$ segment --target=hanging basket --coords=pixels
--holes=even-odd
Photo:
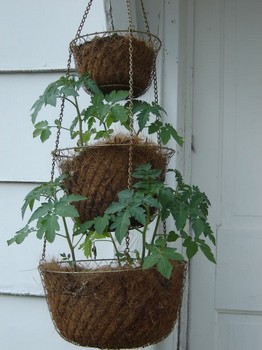
[[[128,31],[111,31],[107,32],[102,32],[81,36],[70,43],[70,48],[74,56],[76,68],[79,75],[88,73],[90,78],[94,80],[103,93],[109,93],[113,90],[129,90],[130,86],[129,81],[130,68],[129,55],[129,47],[130,39]],[[132,31],[132,54],[133,84],[134,98],[144,94],[151,84],[154,66],[157,54],[161,46],[161,41],[151,33],[138,31]]]
[[[108,267],[93,268],[89,265],[78,265],[78,271],[73,273],[66,263],[45,262],[40,264],[39,268],[46,295],[49,308],[55,327],[63,338],[74,344],[104,349],[110,349],[135,348],[160,342],[171,332],[175,324],[182,300],[185,271],[185,263],[176,262],[170,280],[165,279],[153,268],[144,271],[139,268],[116,268]],[[92,264],[98,264],[94,260]]]
[[[112,202],[117,200],[117,193],[128,187],[129,153],[130,149],[130,137],[120,137],[104,143],[100,143],[93,146],[79,148],[58,150],[57,157],[59,160],[59,167],[62,173],[68,175],[64,181],[64,186],[69,194],[79,194],[87,197],[87,200],[76,202],[75,206],[78,211],[81,223],[92,219],[97,216],[101,216],[107,208]],[[132,156],[132,169],[134,170],[138,165],[150,163],[153,168],[161,170],[161,178],[164,179],[165,175],[166,166],[174,151],[170,149],[161,147],[153,143],[136,138],[133,138],[134,142]]]

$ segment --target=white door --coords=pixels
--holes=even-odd
[[[196,0],[187,2],[191,7],[190,13],[195,13],[191,18],[194,23],[194,68],[192,110],[193,122],[192,183],[198,184],[208,195],[212,203],[211,214],[212,225],[217,234],[217,265],[213,266],[200,257],[192,260],[190,276],[189,319],[189,331],[187,339],[187,350],[262,350],[262,175],[262,0]]]

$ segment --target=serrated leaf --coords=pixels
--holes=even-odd
[[[94,219],[94,224],[95,230],[98,234],[102,234],[105,230],[109,224],[109,217],[106,215],[98,217],[96,217]]]
[[[172,273],[173,267],[171,263],[166,259],[164,258],[160,258],[157,264],[157,271],[162,274],[165,278],[170,279]]]
[[[55,239],[56,233],[59,231],[60,227],[58,222],[58,218],[55,214],[51,214],[46,216],[44,222],[46,226],[45,237],[49,243],[53,243],[53,242]]]
[[[192,224],[192,228],[194,232],[196,237],[199,238],[199,237],[203,232],[205,228],[205,223],[202,219],[198,218],[194,220],[193,220]]]
[[[51,202],[47,203],[43,203],[40,207],[36,209],[30,218],[28,222],[29,223],[40,218],[44,216],[51,210],[52,210],[53,206]]]
[[[167,247],[163,247],[162,249],[161,247],[161,252],[163,256],[169,260],[169,259],[177,261],[182,261],[184,259],[182,255],[179,253],[178,253],[176,248]]]
[[[128,111],[124,106],[118,105],[114,105],[116,106],[112,106],[110,112],[111,110],[110,118],[112,118],[114,122],[118,122],[118,121],[122,123],[126,122],[128,119]]]
[[[143,225],[147,224],[146,223],[146,213],[144,208],[140,207],[134,207],[131,212],[132,216],[140,223]]]
[[[93,227],[94,223],[94,221],[92,220],[90,220],[85,222],[81,224],[79,224],[77,225],[77,229],[74,231],[73,236],[76,236],[80,234],[84,234],[87,231]]]
[[[148,269],[152,267],[158,263],[158,256],[154,254],[150,254],[149,256],[145,257],[142,267],[143,270]]]
[[[126,208],[126,204],[121,203],[117,202],[114,202],[110,204],[110,205],[105,211],[106,214],[113,214],[121,211]]]
[[[216,263],[215,257],[214,256],[212,252],[210,247],[207,244],[203,243],[201,245],[200,243],[200,248],[203,253],[207,258],[209,260],[214,263]]]
[[[40,135],[40,139],[43,143],[44,142],[50,138],[51,134],[50,128],[46,128],[48,129],[43,129]]]
[[[170,131],[166,128],[165,127],[161,127],[160,132],[160,138],[163,144],[166,145],[170,139],[171,135],[170,136]]]
[[[183,243],[183,246],[186,247],[186,254],[188,258],[189,259],[190,259],[197,253],[198,249],[198,244],[194,241],[190,238],[192,237],[189,237],[185,239]]]
[[[127,91],[120,90],[118,91],[114,90],[110,93],[105,95],[105,99],[107,102],[116,103],[124,100],[129,96],[129,92]]]
[[[88,236],[87,236],[84,242],[85,243],[82,243],[79,247],[79,249],[82,249],[84,253],[84,255],[88,258],[92,256],[92,242],[89,238]]]
[[[55,212],[58,216],[67,217],[73,217],[71,218],[79,217],[79,213],[78,212],[74,206],[69,204],[65,202],[59,202],[55,204]]]
[[[175,141],[181,146],[182,146],[184,142],[182,137],[180,136],[176,130],[170,123],[166,123],[165,126],[168,130],[170,133],[170,134]]]
[[[28,227],[30,226],[26,225],[25,227],[18,231],[17,231],[15,236],[7,241],[7,244],[10,245],[14,243],[21,244],[29,234],[30,233],[34,230]]]
[[[117,240],[119,244],[121,244],[128,231],[128,229],[130,225],[130,213],[127,209],[123,214],[118,216],[114,221],[114,222],[111,226],[114,230],[115,228],[115,235]]]
[[[180,230],[184,228],[186,224],[187,218],[188,216],[187,209],[182,206],[181,206],[175,216],[176,217],[174,217],[177,230]]]
[[[66,196],[65,197],[60,199],[60,201],[65,201],[69,203],[74,202],[85,200],[87,199],[86,197],[82,195],[71,194]]]
[[[174,231],[170,231],[168,235],[167,240],[169,242],[175,242],[180,236],[175,232]]]

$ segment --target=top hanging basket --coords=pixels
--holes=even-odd
[[[79,75],[88,73],[90,78],[94,80],[103,93],[109,93],[114,90],[129,90],[130,58],[129,52],[130,48],[130,38],[129,33],[126,29],[125,31],[111,31],[88,34],[73,40],[70,44],[70,48],[73,54],[75,61],[76,69]],[[157,54],[161,46],[161,41],[151,33],[138,31],[132,31],[131,39],[132,49],[132,62],[134,98],[143,95],[147,90],[151,84],[153,74],[153,70]]]

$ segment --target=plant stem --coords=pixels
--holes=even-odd
[[[113,245],[116,252],[116,254],[119,266],[121,266],[121,264],[119,256],[119,252],[117,248],[117,246],[113,238],[112,233],[109,233],[110,235],[111,240]]]
[[[80,146],[83,146],[84,145],[83,138],[83,128],[82,124],[81,113],[79,107],[78,102],[76,97],[74,97],[76,110],[77,110],[77,114],[79,122],[79,134]]]
[[[151,243],[152,244],[154,244],[154,241],[156,237],[158,231],[160,220],[160,213],[157,218],[157,220],[154,231],[152,236]]]
[[[146,233],[148,228],[148,224],[150,221],[150,210],[149,206],[146,206],[146,212],[147,216],[146,225],[144,227],[142,235],[142,248],[141,261],[141,265],[143,265],[145,257],[146,247]]]
[[[72,257],[72,259],[75,272],[76,270],[76,261],[74,249],[70,236],[66,221],[64,217],[62,218],[65,230],[67,242],[68,242],[69,247]]]

